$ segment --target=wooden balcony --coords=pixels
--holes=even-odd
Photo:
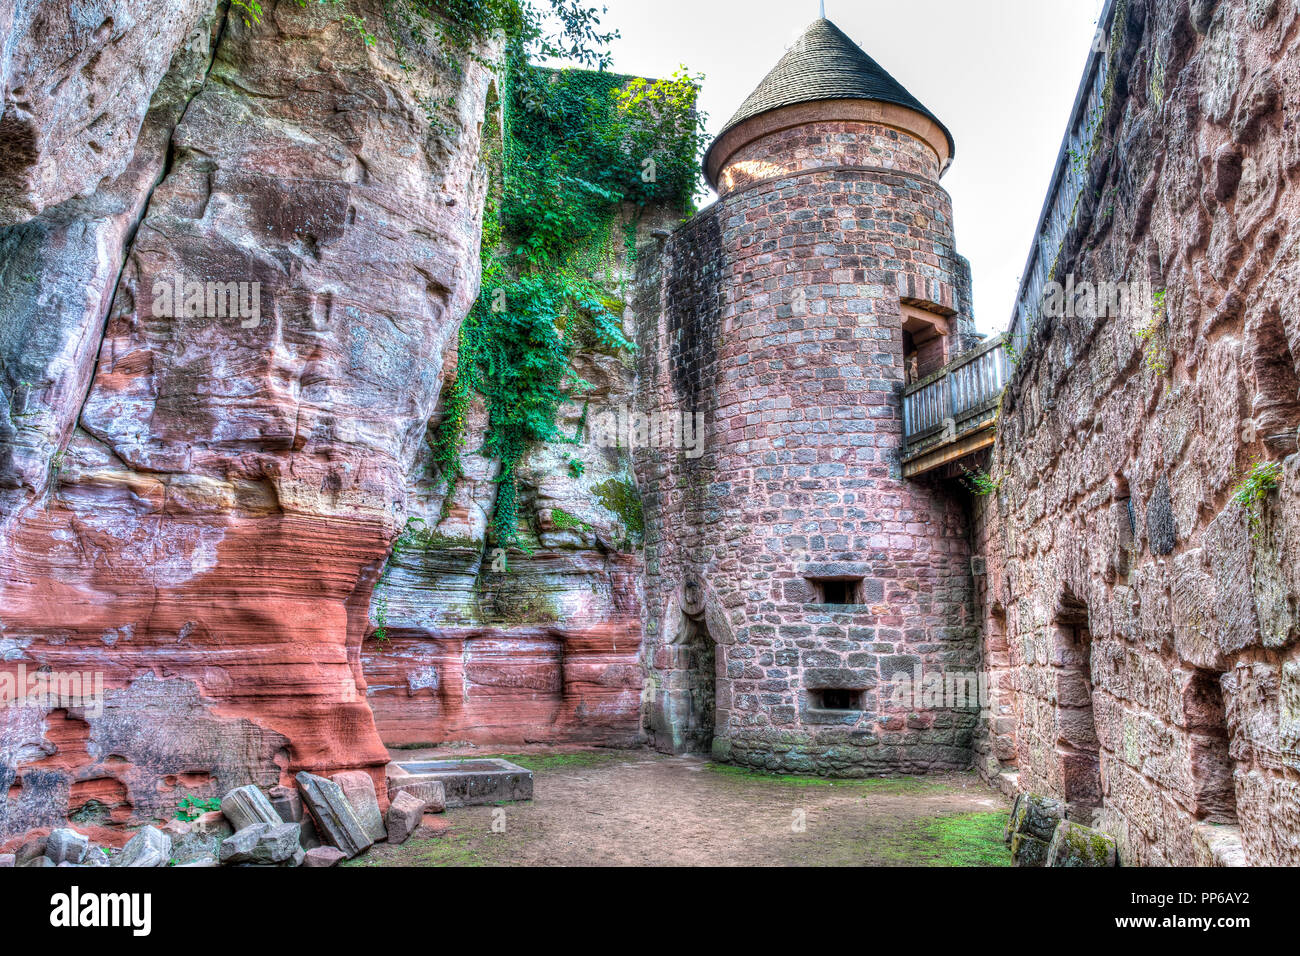
[[[915,478],[993,446],[1001,397],[1008,378],[1009,364],[1002,336],[998,336],[963,354],[936,373],[905,388],[903,395],[904,431],[905,443],[902,459],[902,473],[905,478]]]

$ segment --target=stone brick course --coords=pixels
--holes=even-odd
[[[954,254],[950,199],[934,180],[938,161],[929,147],[896,131],[856,124],[825,124],[774,133],[740,154],[722,176],[760,157],[791,172],[734,191],[667,240],[658,267],[643,275],[641,316],[640,401],[645,408],[703,411],[709,424],[706,452],[698,461],[656,449],[641,454],[637,469],[646,498],[647,636],[651,652],[649,733],[661,749],[690,749],[707,744],[710,719],[715,756],[754,767],[848,775],[967,767],[977,715],[974,709],[918,709],[891,701],[894,675],[976,670],[979,657],[969,616],[971,593],[969,534],[958,491],[900,480],[902,357],[900,290],[927,295],[936,313],[958,312],[954,335],[968,326],[966,263]],[[820,581],[849,581],[856,593],[850,606],[818,603]],[[907,155],[928,177],[880,167]],[[825,705],[827,692],[842,692],[851,709]]]

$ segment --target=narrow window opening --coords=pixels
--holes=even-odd
[[[907,304],[901,306],[904,353],[908,385],[921,380],[943,369],[949,359],[948,341],[950,330],[950,325],[947,317]]]
[[[833,579],[809,579],[814,588],[817,599],[817,603],[827,605],[853,606],[862,604],[862,578],[835,578]]]
[[[824,688],[809,690],[812,706],[817,709],[836,711],[859,711],[863,709],[862,705],[863,691],[858,690],[835,688]]]
[[[1192,673],[1183,687],[1182,709],[1185,716],[1192,756],[1190,767],[1193,813],[1197,819],[1213,823],[1230,824],[1237,822],[1237,813],[1234,776],[1235,764],[1230,751],[1228,726],[1220,675],[1209,671],[1196,670]]]
[[[904,330],[903,335],[904,360],[905,368],[905,384],[910,385],[914,384],[920,380],[919,367],[919,352],[914,338],[910,332]]]
[[[1252,416],[1258,439],[1262,441],[1272,458],[1286,457],[1297,451],[1297,429],[1300,425],[1300,378],[1280,314],[1276,309],[1271,309],[1263,318],[1254,334],[1253,368],[1256,392],[1253,403]]]

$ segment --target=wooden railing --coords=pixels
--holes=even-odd
[[[1020,285],[1011,322],[1006,333],[962,355],[934,375],[906,388],[903,395],[904,439],[902,463],[904,477],[914,477],[957,462],[993,445],[1001,396],[1012,370],[1007,351],[1023,352],[1040,318],[1042,299],[1070,229],[1074,229],[1093,163],[1098,134],[1108,103],[1108,88],[1111,81],[1109,39],[1103,43],[1095,43],[1082,78]],[[1115,0],[1107,0],[1098,23],[1098,38],[1114,37],[1116,13],[1124,7]]]
[[[976,433],[989,431],[989,445],[997,411],[1010,368],[1004,337],[998,336],[965,353],[931,376],[905,388],[903,398],[905,472],[911,476],[931,469],[916,463],[922,458],[932,458],[934,467],[954,459],[942,452],[949,448],[962,449],[964,442]]]

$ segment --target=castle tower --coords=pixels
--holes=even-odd
[[[637,459],[647,526],[647,731],[658,748],[670,751],[711,750],[717,758],[766,769],[846,775],[969,767],[977,710],[935,694],[937,676],[977,673],[978,653],[969,610],[972,590],[968,530],[959,491],[901,478],[904,384],[942,368],[970,327],[968,266],[954,251],[951,200],[938,182],[954,155],[953,138],[935,116],[829,20],[814,22],[730,121],[705,157],[706,174],[721,198],[667,240],[654,302],[639,303],[641,326],[641,410],[668,418],[699,413],[706,424],[702,454],[658,442]]]

